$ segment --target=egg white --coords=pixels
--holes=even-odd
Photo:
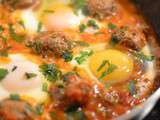
[[[24,96],[30,98],[31,98],[37,102],[42,102],[46,100],[48,96],[43,90],[42,92],[42,87],[44,82],[47,82],[39,71],[39,67],[37,64],[30,61],[23,55],[21,54],[11,54],[10,56],[9,54],[10,62],[8,63],[0,63],[0,68],[3,68],[8,70],[9,72],[5,78],[0,82],[0,100],[2,100],[8,98],[10,94],[19,94],[20,96]],[[27,79],[25,75],[26,71],[28,73],[35,73],[37,76],[30,79]],[[15,65],[18,68],[13,71],[12,70]]]

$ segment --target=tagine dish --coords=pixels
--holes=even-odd
[[[111,120],[129,112],[136,106],[144,102],[151,94],[154,89],[155,78],[157,69],[156,54],[153,50],[154,48],[150,43],[155,43],[156,38],[150,26],[131,1],[127,0],[1,0],[0,7],[0,119],[3,120]]]

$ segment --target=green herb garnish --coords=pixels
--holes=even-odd
[[[41,32],[42,28],[42,23],[40,21],[38,24],[37,31],[38,33]]]
[[[57,68],[55,64],[43,64],[40,66],[40,70],[47,79],[47,80],[51,82],[55,82],[55,81],[59,80],[62,75],[62,72]]]
[[[38,75],[34,73],[30,73],[26,72],[25,75],[27,79],[29,79],[33,78],[37,76]]]
[[[86,0],[71,0],[71,5],[73,8],[76,15],[80,9],[84,15],[88,15],[89,12],[88,11],[86,4]]]
[[[47,92],[48,92],[48,84],[47,83],[43,83],[42,87],[42,91]]]
[[[42,116],[43,110],[43,105],[42,104],[38,104],[35,108],[35,110],[36,114],[40,116],[41,114]]]
[[[104,72],[102,72],[101,77],[100,75],[99,80],[101,80],[107,75],[113,72],[117,67],[116,65],[112,64],[108,61],[107,62],[108,66]]]
[[[76,57],[75,60],[76,60],[78,64],[82,64],[85,60],[86,61],[87,58],[93,54],[93,53],[92,49],[91,51],[82,51],[80,52],[80,56]]]
[[[24,35],[20,35],[16,34],[12,24],[9,24],[9,29],[10,37],[17,42],[19,42],[19,43],[23,41],[25,37]]]
[[[7,75],[9,73],[7,69],[0,68],[0,81],[4,79]]]
[[[112,30],[116,29],[117,27],[115,24],[111,23],[109,23],[108,26],[109,29]]]
[[[92,19],[88,21],[87,25],[92,27],[96,29],[100,28],[99,27],[95,20]]]
[[[66,61],[64,62],[70,62],[73,58],[73,56],[71,52],[65,52],[62,54],[62,58]]]
[[[146,55],[142,52],[134,52],[133,55],[139,60],[143,62],[149,61],[153,61],[155,57],[153,56]]]
[[[133,96],[135,93],[135,81],[131,80],[129,83],[129,84],[128,88],[131,95]]]
[[[10,99],[13,100],[17,101],[20,100],[20,96],[17,94],[10,94]]]
[[[4,30],[4,29],[0,24],[0,32],[1,34]]]
[[[103,60],[101,64],[97,70],[98,73],[108,62],[107,60]]]
[[[87,27],[87,25],[83,24],[82,23],[79,27],[79,30],[82,34],[84,32]]]
[[[18,21],[19,25],[21,25],[25,31],[25,26],[24,21],[20,20],[22,21]]]

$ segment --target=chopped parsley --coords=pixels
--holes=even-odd
[[[85,60],[86,61],[87,58],[93,54],[93,53],[92,49],[91,51],[81,51],[79,56],[74,59],[76,60],[78,64],[82,64]]]
[[[93,27],[95,29],[99,29],[99,27],[95,20],[91,19],[92,20],[89,20],[87,24],[80,24],[79,29],[80,33],[83,33],[87,27]]]
[[[38,75],[34,73],[30,73],[26,72],[25,75],[27,79],[29,79],[33,78],[37,76]]]
[[[117,27],[115,24],[111,23],[109,23],[108,26],[109,29],[112,30],[116,29]]]
[[[114,33],[111,37],[111,39],[110,44],[114,46],[115,45],[119,43],[120,40]]]
[[[0,32],[1,34],[4,30],[4,29],[0,24]]]
[[[103,84],[105,85],[105,89],[107,89],[108,90],[111,86],[111,84],[107,83]]]
[[[82,23],[79,27],[80,34],[81,33],[83,33],[87,27],[87,25],[83,24]]]
[[[17,42],[19,42],[19,43],[23,41],[25,37],[24,35],[20,35],[16,34],[12,24],[9,24],[9,33],[11,38]]]
[[[47,92],[48,92],[48,84],[47,83],[43,83],[42,87],[42,91]]]
[[[20,98],[19,94],[10,94],[10,99],[13,100],[17,101],[21,99]]]
[[[78,14],[78,11],[81,10],[84,15],[88,15],[89,12],[88,11],[86,4],[86,0],[71,0],[71,5],[74,9],[75,14]]]
[[[97,70],[98,73],[108,62],[107,60],[103,60],[101,64]]]
[[[44,110],[43,109],[43,105],[42,104],[38,104],[35,108],[35,113],[40,116],[41,116]]]
[[[155,57],[153,56],[146,55],[142,52],[134,52],[133,55],[139,60],[143,62],[149,61],[153,61]]]
[[[57,67],[55,64],[44,64],[40,65],[40,70],[45,77],[46,77],[48,81],[53,82],[57,81],[58,80],[59,80],[62,75],[62,73]]]
[[[128,88],[131,95],[133,96],[135,93],[135,81],[131,80],[129,83],[129,84]]]
[[[99,27],[95,20],[92,19],[88,21],[87,25],[92,27],[96,29],[100,28]]]
[[[108,61],[106,61],[106,62],[108,65],[108,66],[105,71],[104,70],[99,78],[99,80],[101,80],[107,75],[113,72],[117,67],[116,65],[112,64]],[[104,67],[104,66],[105,65],[101,66]],[[101,67],[100,65],[99,69]],[[105,62],[104,62],[104,63],[105,63]]]
[[[71,52],[65,52],[62,54],[62,58],[66,61],[64,62],[70,62],[73,58],[73,56]]]
[[[24,21],[20,20],[19,22],[18,20],[19,26],[20,24],[25,31],[25,26]]]
[[[0,68],[0,81],[4,79],[7,75],[9,73],[7,69]]]
[[[38,24],[37,31],[38,33],[41,32],[42,28],[42,23],[40,21]]]

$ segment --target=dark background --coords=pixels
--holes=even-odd
[[[152,111],[144,120],[160,120],[160,100],[156,105],[154,109]]]
[[[143,13],[147,18],[150,23],[151,23],[155,30],[155,31],[157,34],[159,41],[160,44],[160,0],[132,0],[137,4],[138,4],[139,7]],[[155,107],[151,112],[144,120],[160,120],[160,99],[159,101],[155,106]]]

